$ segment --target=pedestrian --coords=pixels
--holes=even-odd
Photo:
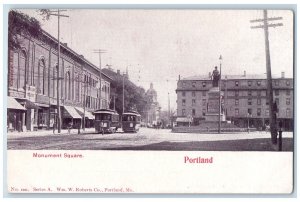
[[[70,135],[72,127],[73,127],[73,123],[71,122],[69,122],[68,129],[68,134]]]

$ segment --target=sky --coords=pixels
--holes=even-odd
[[[102,69],[108,63],[115,70],[123,72],[128,68],[129,77],[136,85],[144,87],[146,91],[152,82],[158,95],[158,100],[163,110],[168,110],[168,92],[170,96],[171,109],[176,110],[176,88],[179,75],[183,78],[198,75],[207,75],[215,66],[220,64],[219,58],[222,54],[222,75],[241,74],[245,71],[249,74],[262,74],[266,73],[264,29],[250,29],[251,25],[258,25],[262,23],[250,23],[250,20],[263,18],[263,10],[214,10],[170,9],[166,10],[160,9],[153,10],[147,9],[68,9],[64,14],[70,17],[61,19],[61,41],[80,54],[97,66],[99,66],[99,56],[92,50],[99,49],[107,50],[102,56]],[[269,34],[272,74],[280,75],[284,70],[286,77],[293,77],[293,12],[286,10],[270,10],[267,17],[284,17],[279,21],[272,21],[276,23],[281,22],[283,26],[269,29]],[[41,23],[43,29],[57,38],[57,17],[53,16],[47,21],[43,21],[35,10],[20,10],[23,12],[37,18]]]

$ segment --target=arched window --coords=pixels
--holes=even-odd
[[[75,99],[78,103],[79,102],[80,88],[79,78],[80,80],[79,75],[80,74],[75,73],[76,75],[75,79],[76,77],[75,84]]]
[[[19,66],[19,79],[20,83],[19,84],[19,88],[23,88],[25,87],[26,75],[26,70],[27,72],[26,65],[26,53],[23,49],[20,53]]]
[[[53,92],[53,97],[56,98],[57,96],[57,80],[58,82],[57,75],[58,69],[57,62],[53,68],[53,73],[52,77],[53,85],[52,84]]]
[[[68,72],[70,71],[66,72],[65,77],[65,98],[69,100],[71,100],[71,85],[70,72]]]
[[[45,86],[46,88],[45,83],[45,62],[44,58],[42,58],[39,60],[38,69],[38,83],[37,85],[38,93],[45,94]]]
[[[19,78],[18,80],[19,64],[19,56],[18,52],[13,52],[13,58],[12,71],[9,73],[11,74],[9,80],[10,78],[10,86],[13,86],[14,88],[18,88],[18,82]]]

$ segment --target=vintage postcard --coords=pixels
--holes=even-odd
[[[5,82],[7,93],[6,112],[7,164],[7,180],[6,189],[9,194],[30,193],[55,193],[124,194],[146,193],[174,194],[178,193],[197,194],[292,194],[294,187],[294,27],[294,14],[292,10],[276,9],[247,10],[197,9],[46,9],[11,9],[6,12],[8,22],[7,33],[7,60]]]

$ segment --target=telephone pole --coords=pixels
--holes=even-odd
[[[58,56],[57,61],[58,59],[57,66],[57,79],[56,77],[57,83],[57,123],[58,133],[62,132],[61,131],[62,120],[61,116],[60,103],[60,96],[59,92],[61,89],[59,85],[60,83],[59,81],[64,79],[64,76],[60,77],[60,41],[60,17],[68,17],[70,16],[60,14],[60,12],[68,11],[66,10],[57,9],[57,11],[49,11],[47,15],[51,16],[57,16],[58,18]]]
[[[221,100],[221,83],[222,75],[221,71],[222,67],[221,61],[222,63],[222,58],[221,54],[219,58],[220,62],[220,72],[219,87],[219,115],[218,128],[218,132],[220,135],[221,131],[221,103],[222,105]]]
[[[97,53],[99,56],[99,90],[100,88],[99,95],[100,98],[99,103],[99,109],[103,108],[102,107],[102,99],[101,95],[102,91],[102,76],[101,61],[101,55],[102,53],[106,53],[108,51],[101,49],[96,49],[95,48],[94,53]]]
[[[269,27],[271,27],[275,28],[279,26],[283,26],[283,24],[281,23],[275,23],[269,24],[269,20],[270,21],[282,20],[282,17],[274,17],[268,18],[267,14],[267,10],[263,10],[263,19],[250,20],[250,23],[262,22],[264,24],[256,26],[251,26],[252,30],[253,29],[261,28],[264,29],[265,41],[266,63],[267,79],[267,98],[269,101],[269,115],[271,135],[271,139],[273,144],[277,144],[277,137],[276,116],[276,112],[273,108],[274,104],[273,99],[272,76],[271,71],[270,48],[269,50]]]

